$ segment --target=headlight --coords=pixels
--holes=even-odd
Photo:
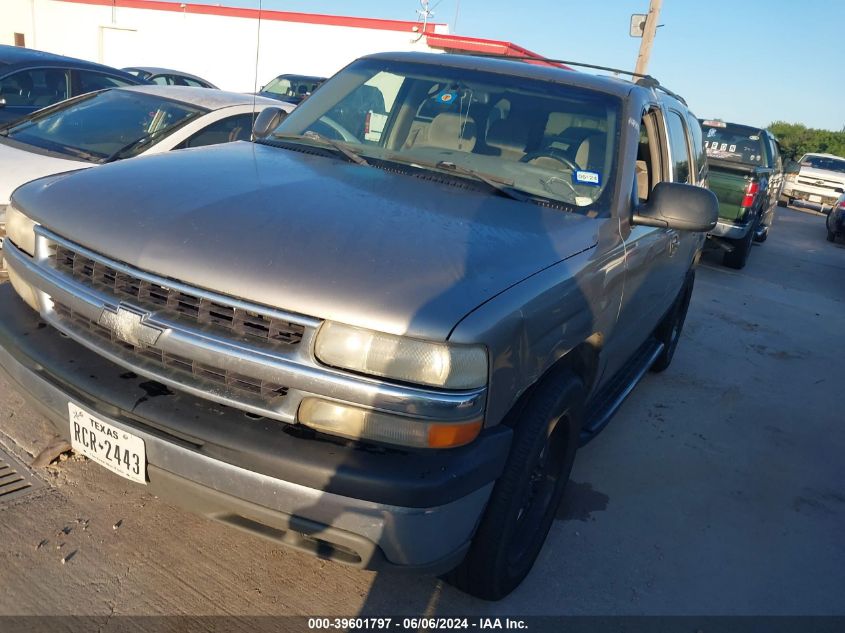
[[[20,249],[33,257],[35,250],[35,237],[34,228],[37,224],[18,210],[12,205],[6,206],[6,231],[7,239]]]
[[[469,389],[486,385],[488,371],[486,348],[476,345],[458,345],[426,341],[388,334],[332,322],[325,322],[318,332],[315,347],[316,357],[325,364],[336,367],[406,382],[450,389]]]
[[[302,401],[297,416],[300,423],[321,432],[353,439],[369,439],[385,443],[420,448],[451,448],[467,444],[475,439],[481,430],[482,422],[478,420],[456,423],[443,423],[418,420],[310,397]]]
[[[785,181],[788,182],[795,182],[797,178],[797,174],[787,174],[785,177]]]

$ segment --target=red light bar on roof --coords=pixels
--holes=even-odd
[[[724,121],[718,120],[703,120],[703,125],[711,127],[715,127],[724,128],[728,126]]]

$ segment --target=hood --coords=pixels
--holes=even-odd
[[[244,142],[209,147],[148,156],[30,183],[15,193],[15,204],[31,217],[66,238],[135,267],[210,290],[289,311],[395,333],[444,340],[463,316],[513,284],[596,243],[597,222],[585,217],[464,188],[315,155]]]
[[[19,186],[32,180],[46,176],[93,166],[95,164],[89,162],[57,157],[23,149],[16,144],[11,144],[5,139],[0,139],[0,205],[8,204],[12,192]]]

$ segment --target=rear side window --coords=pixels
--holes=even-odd
[[[47,69],[30,69],[17,72],[0,80],[0,97],[4,98],[7,106],[27,106],[39,108],[48,106],[68,98],[68,72],[61,69],[45,68]]]
[[[695,117],[688,113],[686,119],[692,142],[692,146],[694,173],[697,173],[697,183],[703,183],[707,175],[707,159],[703,143],[703,133],[700,125],[698,121]]]
[[[691,183],[690,172],[690,155],[688,137],[686,131],[686,126],[680,115],[674,111],[667,111],[667,121],[671,156],[671,160],[673,167],[673,181],[683,183]]]
[[[77,94],[83,94],[107,88],[122,87],[133,85],[128,81],[109,75],[92,71],[82,70],[78,70],[77,74],[79,90]]]

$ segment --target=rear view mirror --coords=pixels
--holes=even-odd
[[[713,229],[717,223],[719,209],[718,200],[712,192],[703,188],[685,184],[668,182],[661,182],[654,187],[647,202],[636,209],[632,219],[633,223],[639,225],[690,231],[707,232]]]
[[[253,140],[264,138],[270,134],[281,122],[287,115],[286,111],[278,107],[271,106],[266,108],[259,113],[254,122],[252,132]]]

